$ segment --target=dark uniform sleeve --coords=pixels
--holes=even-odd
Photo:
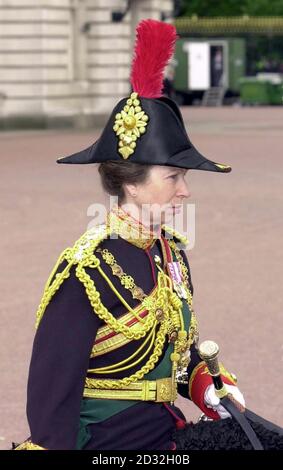
[[[80,409],[85,379],[92,347],[100,321],[93,311],[85,291],[84,287],[76,277],[72,267],[70,276],[61,286],[52,299],[45,312],[37,330],[34,341],[29,373],[27,397],[27,415],[31,433],[31,441],[47,449],[75,449],[79,423]]]

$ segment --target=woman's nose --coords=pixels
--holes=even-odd
[[[179,185],[177,191],[177,196],[180,197],[185,198],[189,198],[191,195],[190,191],[189,191],[187,182],[184,180],[182,180]]]

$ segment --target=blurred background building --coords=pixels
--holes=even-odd
[[[120,98],[130,92],[129,73],[136,24],[143,18],[164,19],[172,15],[173,1],[169,0],[0,0],[0,127],[14,126],[19,127],[43,127],[56,124],[63,125],[73,124],[84,127],[91,124],[94,119],[97,126],[106,116]]]
[[[282,104],[283,50],[283,0],[277,0],[221,0],[214,2],[207,0],[0,0],[0,129],[13,127],[28,128],[62,126],[89,127],[102,125],[116,101],[130,92],[129,73],[136,25],[143,18],[152,18],[175,22],[180,38],[177,44],[175,58],[167,69],[165,91],[181,105],[191,104],[207,106],[218,106],[224,104],[247,104],[251,105]]]
[[[174,83],[179,104],[201,104],[205,106],[227,104],[275,105],[282,104],[283,64],[283,0],[281,6],[282,15],[274,16],[250,16],[246,14],[239,16],[231,16],[239,11],[234,9],[234,4],[230,5],[230,10],[226,11],[226,16],[214,16],[208,5],[206,12],[201,12],[212,16],[199,16],[195,14],[176,18],[175,22],[180,38],[177,44],[176,53],[176,60],[177,64]],[[192,3],[201,10],[201,5],[207,0],[199,0]],[[267,2],[262,0],[261,11],[265,11],[264,6]],[[240,0],[243,5],[249,0]],[[221,14],[221,5],[220,6],[217,14]],[[219,4],[224,3],[220,0]]]

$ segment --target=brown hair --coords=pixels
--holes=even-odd
[[[143,183],[147,179],[148,175],[151,165],[144,165],[136,163],[123,161],[114,161],[110,160],[99,164],[98,170],[100,175],[103,188],[107,193],[111,195],[118,196],[119,203],[124,201],[125,195],[123,185],[126,184]]]

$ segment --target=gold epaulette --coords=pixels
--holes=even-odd
[[[97,267],[99,264],[99,259],[94,254],[94,252],[99,245],[111,233],[109,228],[105,223],[92,228],[83,234],[75,243],[72,248],[68,248],[63,251],[59,257],[46,283],[41,301],[36,314],[36,328],[38,327],[46,308],[55,293],[69,276],[72,265]],[[57,271],[59,267],[65,260],[67,263],[64,269],[60,272]]]
[[[75,264],[79,263],[93,255],[93,253],[102,241],[109,235],[110,235],[110,231],[109,227],[105,224],[95,226],[86,232],[80,237],[78,241],[76,241],[73,247],[70,251],[69,258],[72,263]]]
[[[162,229],[170,235],[177,239],[179,241],[184,245],[184,249],[188,244],[189,242],[188,238],[176,230],[171,227],[166,225],[162,225]]]

